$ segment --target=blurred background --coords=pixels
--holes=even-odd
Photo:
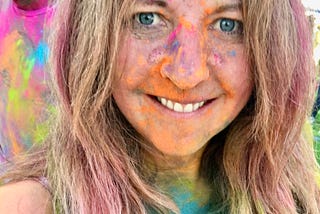
[[[318,83],[320,80],[320,0],[303,0],[303,3],[306,9],[306,14],[309,18],[313,31],[313,36],[314,56],[314,60],[316,67],[317,71],[317,77]],[[319,164],[320,162],[320,89],[318,85],[318,91],[317,96],[315,99],[315,104],[314,109],[312,115],[312,117],[310,118],[313,130],[314,144],[315,151]]]
[[[44,33],[44,29],[50,22],[51,16],[53,9],[48,3],[48,0],[0,0],[0,143],[1,149],[0,158],[0,162],[30,148],[33,144],[41,144],[44,140],[48,132],[48,117],[53,114],[54,108],[50,100],[48,83],[49,75],[45,68],[49,52]]]

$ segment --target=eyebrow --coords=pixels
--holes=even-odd
[[[221,13],[225,11],[233,11],[240,10],[242,7],[242,2],[238,1],[240,2],[234,3],[232,3],[218,6],[217,9],[214,10],[216,14],[217,13]],[[160,7],[162,7],[164,8],[168,6],[167,0],[140,0],[137,2],[140,2],[146,4],[154,4]]]
[[[242,7],[242,3],[240,2],[236,2],[238,3],[229,4],[221,5],[216,8],[218,9],[215,9],[215,13],[221,13],[225,11],[233,11],[240,10]]]
[[[142,4],[156,5],[160,7],[163,7],[164,8],[168,6],[168,4],[166,0],[141,0],[137,2],[139,2],[144,3]]]

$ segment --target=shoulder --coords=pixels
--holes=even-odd
[[[29,214],[45,214],[52,213],[52,207],[50,193],[39,183],[35,181],[29,180],[25,180],[27,181],[22,181],[5,185],[0,188],[0,213],[7,213],[16,214],[20,213]]]

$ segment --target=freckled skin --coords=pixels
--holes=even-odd
[[[168,8],[160,8],[165,11],[174,8],[174,12],[168,17],[169,21],[165,29],[160,28],[159,33],[149,37],[144,34],[139,35],[139,29],[130,30],[126,31],[118,59],[119,69],[117,73],[117,80],[113,94],[115,100],[121,111],[136,130],[144,136],[147,141],[164,154],[168,156],[183,157],[193,155],[198,152],[202,152],[202,149],[212,137],[218,133],[237,116],[248,100],[251,94],[253,85],[251,75],[247,67],[243,44],[239,36],[228,35],[216,30],[210,30],[210,26],[219,18],[227,17],[241,20],[241,12],[229,11],[217,14],[214,12],[218,6],[216,1],[189,0],[187,5],[181,0],[173,0],[168,2]],[[155,100],[151,99],[149,95],[162,97],[182,103],[194,103],[210,99],[216,99],[200,112],[188,117],[174,117],[166,108],[156,104]],[[169,48],[174,42],[179,42],[179,47],[175,49]],[[137,13],[147,6],[137,4]],[[238,2],[233,0],[219,1],[221,4]],[[228,55],[228,50],[232,50],[237,54],[233,56]]]

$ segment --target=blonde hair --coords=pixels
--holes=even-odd
[[[107,1],[103,0],[90,1],[80,0],[57,0],[52,39],[51,69],[54,75],[58,101],[57,123],[47,143],[28,157],[28,163],[23,158],[5,178],[9,177],[13,181],[34,176],[46,176],[51,185],[54,206],[57,213],[130,213],[146,213],[152,209],[165,213],[178,210],[172,201],[148,181],[141,171],[143,161],[140,154],[143,147],[139,134],[130,126],[117,107],[112,97],[117,51],[121,38],[122,32],[130,23],[129,11],[134,1],[128,0]],[[312,49],[307,20],[304,15],[304,10],[299,0],[242,0],[244,23],[244,42],[255,85],[254,92],[251,99],[234,122],[210,141],[202,158],[200,173],[212,185],[216,199],[215,203],[231,213],[320,213],[320,195],[315,176],[319,170],[310,143],[306,141],[302,134],[302,127],[311,111],[315,82],[315,77],[311,54]]]

